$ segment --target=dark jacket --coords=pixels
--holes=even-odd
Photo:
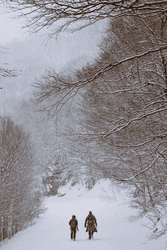
[[[78,227],[78,221],[75,219],[71,219],[69,222],[69,224],[71,228],[71,230],[76,230]]]
[[[90,216],[90,214],[86,217],[85,222],[86,232],[90,231],[97,232],[96,226],[97,228],[97,222],[95,217],[92,213]],[[93,223],[90,224],[91,220]]]

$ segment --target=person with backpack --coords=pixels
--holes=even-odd
[[[88,216],[86,217],[85,221],[85,225],[84,225],[86,228],[86,232],[90,233],[89,234],[89,241],[92,237],[93,239],[93,233],[96,232],[97,232],[97,227],[96,229],[97,225],[97,222],[95,217],[92,213],[91,211],[90,211]]]
[[[78,225],[78,220],[77,222],[76,217],[77,216],[73,215],[71,220],[69,222],[71,233],[70,237],[71,235],[71,240],[74,240],[75,242],[76,234],[76,230],[78,230],[79,232]]]

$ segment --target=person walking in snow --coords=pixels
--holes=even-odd
[[[73,215],[71,220],[69,222],[71,233],[70,237],[71,235],[71,240],[74,240],[75,242],[76,236],[76,230],[78,230],[79,232],[78,225],[78,220],[77,222],[76,217],[77,216]]]
[[[85,221],[85,225],[84,225],[86,228],[86,232],[90,233],[89,234],[89,241],[92,237],[93,239],[93,233],[96,232],[97,232],[97,227],[96,229],[97,225],[97,222],[95,217],[92,213],[91,211],[90,211],[88,216],[86,217]]]

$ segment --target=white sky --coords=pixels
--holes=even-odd
[[[26,38],[26,36],[25,31],[24,33],[22,29],[21,31],[21,19],[20,22],[17,18],[17,16],[14,20],[11,15],[3,13],[0,13],[0,45],[4,45],[8,43],[12,42],[12,40],[17,39],[22,40]]]
[[[104,21],[100,22],[74,33],[64,33],[60,34],[57,40],[53,39],[49,41],[47,46],[45,42],[46,36],[44,36],[46,30],[43,30],[39,33],[30,35],[24,28],[22,30],[23,20],[18,20],[17,15],[13,14],[13,18],[8,14],[2,13],[2,9],[1,7],[0,20],[0,47],[0,58],[0,67],[4,66],[7,62],[7,68],[14,68],[21,72],[19,76],[13,79],[9,79],[1,77],[1,85],[3,88],[0,92],[0,111],[8,110],[8,106],[13,106],[13,102],[16,102],[19,97],[23,98],[28,95],[31,89],[31,86],[35,78],[39,77],[47,67],[52,67],[58,72],[65,69],[77,67],[84,64],[92,58],[96,57],[98,53],[98,49],[97,45],[100,40],[106,25]]]
[[[97,50],[97,43],[99,42],[102,31],[104,25],[102,21],[79,31],[71,34],[67,33],[60,34],[57,41],[52,39],[46,46],[44,41],[47,36],[43,36],[46,34],[46,29],[39,33],[30,35],[26,29],[22,29],[22,27],[24,20],[18,20],[17,16],[8,14],[0,13],[0,46],[4,46],[10,49],[13,43],[30,43],[28,47],[26,47],[26,52],[33,47],[37,46],[45,49],[46,53],[51,55],[56,53],[59,57],[58,60],[54,57],[54,61],[59,61],[59,64],[64,64],[70,60],[76,58],[80,55],[85,54],[89,54],[95,55]],[[31,41],[33,41],[33,45],[32,45]],[[14,18],[11,17],[14,16]]]

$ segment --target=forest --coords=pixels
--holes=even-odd
[[[104,19],[107,21],[103,37],[98,45],[99,51],[93,61],[87,63],[79,69],[57,73],[54,68],[46,68],[45,72],[33,82],[34,91],[29,101],[25,100],[18,104],[19,112],[14,118],[9,116],[1,116],[0,121],[1,160],[0,177],[0,207],[0,232],[1,240],[11,236],[31,224],[44,210],[41,202],[45,196],[56,195],[59,187],[70,182],[72,186],[81,183],[90,190],[100,178],[109,178],[116,185],[129,190],[131,199],[130,203],[133,208],[139,210],[142,216],[148,217],[154,227],[160,217],[164,226],[156,237],[161,236],[166,233],[167,227],[166,219],[167,199],[167,105],[167,1],[152,0],[111,0],[107,1],[57,0],[50,1],[44,0],[14,0],[0,3],[9,11],[16,13],[21,20],[26,18],[26,26],[32,32],[38,33],[43,29],[53,27],[48,36],[48,40],[58,37],[63,31],[74,32],[80,31]],[[0,72],[3,78],[17,77],[17,71],[1,68]]]

